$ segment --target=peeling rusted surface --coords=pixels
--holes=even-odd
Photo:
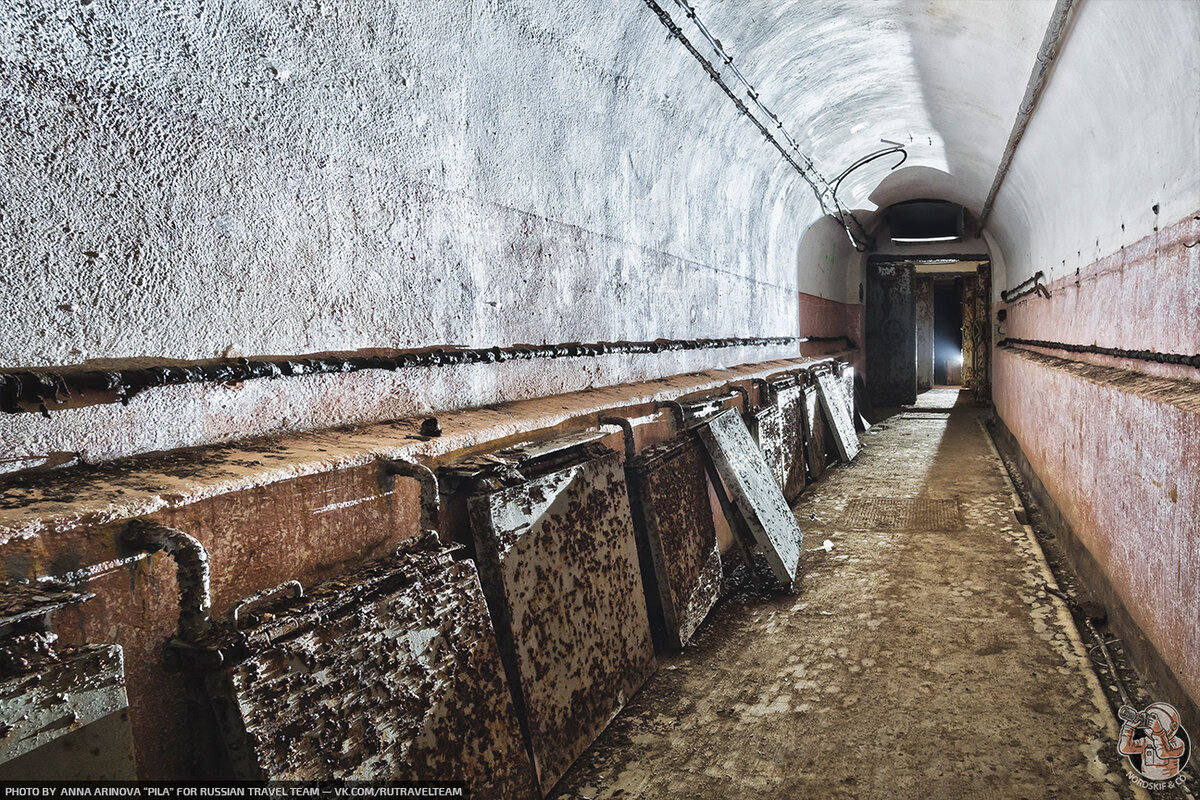
[[[805,423],[803,412],[803,389],[799,381],[803,374],[790,376],[786,380],[772,382],[770,393],[780,414],[781,447],[782,461],[779,469],[783,476],[781,488],[786,499],[790,502],[800,495],[809,480],[804,459]]]
[[[479,566],[512,683],[519,689],[519,705],[526,724],[539,785],[546,793],[656,668],[624,476],[619,455],[594,445],[582,452],[572,451],[573,462],[554,461],[522,466],[522,483],[477,494],[468,501]]]
[[[208,681],[236,773],[251,779],[430,779],[466,781],[476,798],[533,798],[532,774],[476,572],[471,562],[451,562],[447,552],[425,549],[385,558],[339,581],[328,582],[269,611],[256,610],[244,630],[226,633],[219,646],[236,659],[232,666],[209,675]]]
[[[722,589],[722,568],[716,533],[709,505],[707,479],[700,443],[692,436],[686,435],[647,449],[627,466],[634,506],[635,519],[639,521],[639,537],[643,536],[652,562],[652,585],[657,588],[668,645],[679,648],[684,646],[718,600]]]
[[[786,486],[787,472],[790,461],[796,460],[796,456],[787,452],[784,443],[784,417],[778,405],[768,405],[757,410],[745,419],[753,437],[761,449],[770,470],[781,490]]]
[[[805,460],[812,480],[819,478],[823,473],[827,465],[827,450],[825,432],[827,426],[822,418],[816,386],[810,385],[803,388],[803,401],[801,406]]]
[[[852,394],[847,395],[845,384],[841,379],[828,374],[822,374],[817,377],[818,393],[822,407],[830,424],[833,439],[843,463],[849,463],[858,455],[860,445],[855,428],[851,410],[853,406]]]
[[[212,613],[223,617],[237,601],[293,578],[311,586],[351,572],[364,562],[385,556],[398,541],[417,532],[419,507],[415,481],[386,476],[380,460],[403,458],[428,463],[453,451],[477,452],[528,439],[535,430],[567,430],[606,411],[621,409],[624,414],[651,413],[655,402],[700,390],[717,391],[733,379],[768,375],[806,363],[799,360],[763,363],[469,410],[438,413],[442,437],[421,437],[418,419],[260,439],[152,454],[94,466],[86,465],[0,477],[0,571],[9,580],[78,575],[97,601],[63,611],[58,633],[69,645],[108,641],[123,646],[139,772],[142,779],[180,779],[198,774],[184,677],[162,669],[162,645],[178,631],[179,601],[175,563],[163,555],[125,559],[116,544],[128,518],[153,511],[153,520],[193,534],[210,553]],[[723,519],[717,519],[718,536],[727,536]]]
[[[534,431],[564,427],[574,419],[634,406],[647,406],[688,393],[725,386],[730,380],[760,376],[804,363],[824,363],[817,359],[797,358],[686,374],[651,382],[635,383],[438,414],[441,437],[422,436],[419,418],[316,431],[300,432],[147,454],[94,464],[82,463],[35,473],[26,472],[0,475],[0,543],[115,522],[291,480],[364,465],[383,459],[403,459],[422,462],[465,449],[495,448],[489,443],[518,441]]]
[[[79,648],[69,648],[28,663],[25,672],[0,682],[0,762],[5,762],[23,755],[98,720],[126,709],[128,704],[125,688],[123,654],[120,646],[93,645]],[[129,733],[126,725],[125,736],[128,752]]]
[[[777,579],[786,586],[791,586],[797,578],[799,560],[802,552],[803,536],[790,507],[773,479],[761,454],[736,410],[729,410],[696,428],[720,477],[729,489],[731,498],[769,563]]]

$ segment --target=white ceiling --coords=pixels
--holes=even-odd
[[[812,3],[808,0],[744,0],[740,2],[707,2],[697,7],[702,21],[734,57],[736,63],[826,178],[831,180],[857,159],[884,146],[882,138],[906,144],[910,157],[897,172],[888,174],[896,159],[882,159],[854,172],[841,187],[840,198],[851,208],[873,209],[906,199],[927,196],[957,201],[978,213],[990,188],[1054,5],[1053,0],[951,0]]]

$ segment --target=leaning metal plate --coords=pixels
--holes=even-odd
[[[668,645],[682,649],[720,597],[722,578],[721,558],[708,497],[708,482],[700,444],[693,437],[685,436],[646,449],[627,465],[635,517],[639,524],[639,537],[644,535],[652,564],[652,583],[657,586]]]
[[[475,495],[468,502],[479,567],[509,674],[525,720],[536,774],[543,793],[547,793],[653,672],[655,660],[621,456],[608,450],[602,455],[553,466],[540,475],[523,468],[527,482]]]
[[[784,479],[781,487],[786,500],[790,502],[796,499],[803,491],[808,481],[806,472],[804,454],[805,431],[803,411],[802,407],[804,399],[802,386],[795,384],[790,386],[776,388],[772,392],[781,415],[781,430],[784,459],[782,468]]]
[[[860,446],[851,413],[851,405],[847,397],[841,380],[827,373],[818,375],[818,393],[823,407],[830,422],[831,431],[840,456],[844,463],[849,463],[857,456]]]
[[[208,675],[208,684],[236,777],[254,780],[446,780],[467,782],[473,798],[535,798],[532,772],[477,574],[471,562],[452,562],[447,551],[404,552],[372,564],[249,620],[249,627],[233,638],[248,650],[238,662]]]
[[[769,468],[781,489],[786,485],[789,462],[796,460],[796,456],[787,452],[785,448],[783,413],[778,405],[769,405],[759,409],[747,416],[746,421],[753,437],[762,451]],[[794,427],[799,434],[799,423]],[[804,464],[801,459],[801,471]]]
[[[804,438],[804,450],[808,465],[809,474],[814,481],[823,474],[827,464],[825,433],[827,426],[822,418],[817,388],[813,386],[805,386],[803,390],[803,403],[802,407]]]
[[[734,410],[730,410],[695,428],[710,455],[720,477],[728,488],[735,504],[771,566],[776,577],[782,584],[791,585],[796,580],[803,541],[802,533],[792,512],[770,473],[760,451],[754,442],[739,414]]]
[[[33,663],[23,674],[0,681],[0,760],[4,763],[48,745],[60,738],[126,710],[128,706],[122,648],[116,645],[89,645],[60,653],[57,660]],[[132,764],[129,754],[131,743],[127,720],[124,720],[125,759]],[[5,780],[22,776],[3,772]],[[114,740],[109,746],[116,748],[122,743]],[[63,777],[76,777],[63,771],[58,774]],[[115,776],[111,770],[106,776]]]

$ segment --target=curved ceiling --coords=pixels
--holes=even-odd
[[[978,213],[990,188],[1054,5],[1052,0],[1010,2],[958,0],[813,3],[802,0],[749,0],[736,3],[707,3],[697,9],[704,24],[734,58],[737,66],[827,179],[832,180],[858,158],[884,147],[884,139],[904,144],[909,154],[904,171],[891,177],[882,196],[872,196],[895,162],[884,158],[853,172],[842,185],[838,196],[848,207],[870,209],[922,195],[955,200]]]

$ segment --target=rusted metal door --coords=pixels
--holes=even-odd
[[[595,444],[508,472],[505,487],[473,495],[467,502],[480,572],[529,738],[535,771],[542,793],[547,793],[656,668],[623,466],[617,453]]]
[[[682,648],[719,599],[722,585],[722,564],[708,496],[708,482],[700,442],[690,434],[646,449],[626,466],[633,511],[639,539],[639,550],[644,552],[643,569],[648,595],[654,590],[651,605],[661,609],[666,644],[674,648]]]
[[[303,597],[283,600],[242,616],[220,645],[226,666],[208,675],[207,684],[236,777],[253,780],[409,779],[465,781],[473,796],[498,799],[536,797],[531,768],[476,569],[469,561],[454,562],[431,534],[419,548],[379,561],[339,580],[316,587]]]
[[[917,391],[916,358],[916,325],[914,292],[915,272],[912,264],[893,262],[872,262],[867,265],[866,332],[867,383],[873,406],[891,406],[915,403]]]
[[[738,512],[763,553],[780,583],[791,587],[797,576],[803,536],[794,516],[737,410],[729,409],[695,428],[705,446],[720,479],[729,490]]]
[[[976,358],[977,354],[972,339],[972,331],[976,328],[977,304],[977,286],[976,275],[962,275],[960,279],[961,293],[961,312],[962,316],[961,343],[962,360],[961,369],[961,384],[964,388],[973,389],[976,378]]]
[[[984,264],[979,267],[972,283],[973,287],[969,301],[964,291],[963,314],[963,335],[964,383],[967,378],[966,363],[971,362],[970,387],[976,404],[987,405],[991,400],[990,361],[991,333],[990,294],[991,290],[990,265]]]
[[[917,277],[915,295],[917,366],[917,392],[930,391],[934,381],[934,282],[932,277]]]

